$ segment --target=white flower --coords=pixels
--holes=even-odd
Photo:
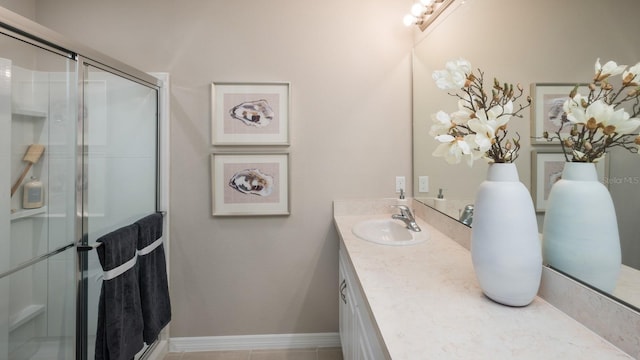
[[[582,102],[587,100],[587,98],[578,93],[571,99],[566,100],[563,105],[563,109],[567,115],[567,120],[574,124],[585,124],[588,119],[585,114],[586,109],[582,106]]]
[[[634,118],[630,118],[630,115],[623,109],[614,110],[613,106],[609,105],[609,110],[607,113],[608,117],[602,120],[602,122],[605,127],[610,126],[615,126],[615,132],[619,134],[629,134],[634,132],[640,125],[640,119]]]
[[[638,79],[638,75],[640,75],[640,62],[635,65],[631,67],[626,71],[623,72],[622,79],[629,82],[633,81]]]
[[[572,152],[574,159],[581,161],[585,161],[589,159],[588,158],[585,153],[581,152],[577,150],[573,150]],[[591,162],[596,163],[601,160],[605,157],[605,154],[602,154],[601,156],[592,160],[591,161]]]
[[[505,114],[511,115],[513,112],[513,108],[514,106],[512,101],[510,100],[503,106],[502,107],[502,112]],[[495,109],[496,107],[495,107],[491,109]],[[500,106],[496,106],[498,107]]]
[[[585,109],[580,106],[575,106],[565,103],[565,109],[571,111],[567,113],[567,118],[571,123],[578,124],[587,124],[587,121],[592,118],[598,123],[602,123],[603,127],[613,126],[616,133],[621,134],[628,134],[634,132],[640,125],[640,119],[634,118],[630,118],[630,115],[623,109],[616,110],[614,106],[606,103],[600,98],[592,103]],[[569,104],[572,101],[568,100]]]
[[[601,66],[599,57],[595,64],[595,74],[597,80],[603,80],[610,76],[615,76],[620,74],[626,69],[626,65],[617,65],[617,63],[613,61],[609,61],[603,66]]]
[[[457,139],[453,136],[448,134],[445,134],[441,135],[435,136],[435,139],[441,143],[448,143],[452,142]]]
[[[449,133],[449,130],[453,128],[459,124],[466,124],[471,118],[473,112],[464,106],[465,102],[461,100],[458,102],[459,110],[452,113],[448,114],[443,111],[439,111],[431,116],[434,123],[431,127],[429,133],[431,136],[435,136]]]
[[[488,110],[484,111],[480,111],[476,113],[476,117],[484,124],[490,126],[493,130],[493,134],[501,127],[507,124],[511,118],[511,114],[513,110],[513,104],[510,100],[508,103],[503,106],[497,105],[494,106]]]
[[[458,110],[451,114],[452,121],[457,124],[465,124],[472,118],[473,112],[472,110],[465,106],[466,105],[466,101],[462,100],[458,100]]]
[[[582,159],[586,156],[585,155],[584,153],[577,150],[574,150],[572,151],[574,159],[579,160],[584,160]]]
[[[583,102],[587,102],[588,98],[579,93],[575,93],[577,94],[572,98],[568,98],[563,105],[563,110],[568,113],[569,112],[574,108],[578,107],[583,108],[582,104]]]
[[[470,144],[471,149],[472,153],[472,160],[475,160],[485,157],[486,159],[486,150],[482,149],[478,146],[477,134],[469,134],[464,137],[464,141],[468,144]],[[472,165],[472,161],[471,162],[468,158],[468,165],[470,166]],[[471,145],[475,145],[472,148]]]
[[[448,133],[451,128],[456,125],[451,121],[451,117],[443,111],[438,111],[437,113],[432,115],[432,121],[435,123],[430,127],[429,135],[433,136],[437,136],[439,135]]]
[[[467,60],[460,58],[460,59],[447,62],[445,66],[445,70],[437,70],[433,72],[432,77],[438,87],[443,90],[458,89],[462,88],[465,85],[467,77],[471,72],[471,65]]]
[[[612,115],[614,111],[614,107],[605,103],[602,99],[600,99],[590,104],[584,111],[579,111],[575,109],[569,114],[567,116],[568,120],[573,123],[586,124],[588,120],[592,118],[596,120],[596,123],[606,123]]]
[[[473,139],[478,146],[480,150],[484,152],[490,149],[494,139],[495,133],[495,129],[488,124],[476,118],[469,121],[468,124],[469,128],[477,134]]]
[[[450,61],[445,64],[446,69],[452,69],[458,71],[460,71],[466,74],[470,74],[471,72],[471,66],[470,62],[463,58],[458,58],[460,59]]]
[[[468,165],[471,166],[474,160],[474,156],[468,143],[463,138],[451,136],[451,135],[446,134],[437,136],[434,138],[441,143],[434,151],[431,155],[436,156],[443,156],[449,164],[457,164],[461,162],[463,158],[466,160]]]

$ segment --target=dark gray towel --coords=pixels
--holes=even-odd
[[[99,302],[98,321],[95,355],[95,360],[131,360],[143,347],[142,329],[143,324],[138,281],[138,267],[134,267],[114,278],[109,280],[103,280]],[[103,244],[96,249],[101,264],[104,271],[112,270],[136,257],[136,247],[139,231],[138,225],[134,224],[117,230],[102,237],[96,241]]]
[[[171,320],[171,309],[168,285],[165,254],[163,245],[161,244],[147,254],[139,254],[138,262],[139,266],[139,280],[143,319],[144,323],[143,338],[147,344],[151,344],[157,339],[160,332]],[[148,216],[135,223],[139,225],[140,233],[137,246],[139,251],[144,249],[162,237],[163,217],[161,214],[157,213]]]

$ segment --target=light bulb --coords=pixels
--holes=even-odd
[[[428,7],[433,4],[434,0],[420,0],[421,3],[426,7]]]
[[[404,16],[403,21],[404,25],[408,27],[416,23],[417,19],[416,17],[410,14],[408,14]]]
[[[416,17],[421,15],[424,12],[425,8],[421,3],[415,3],[411,8],[411,14]]]

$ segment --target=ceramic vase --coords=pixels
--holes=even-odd
[[[567,162],[562,173],[562,178],[553,185],[549,194],[543,228],[543,255],[545,263],[555,268],[604,291],[610,292],[614,290],[621,267],[621,250],[615,209],[608,189],[598,181],[595,164],[587,163]]]
[[[535,298],[540,284],[542,268],[542,256],[535,211],[529,191],[520,181],[515,164],[509,163],[489,164],[486,180],[481,183],[476,196],[472,233],[471,252],[474,269],[482,291],[489,298],[501,304],[512,306],[526,306]]]

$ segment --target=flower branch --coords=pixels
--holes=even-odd
[[[640,113],[640,63],[627,69],[627,65],[617,65],[614,61],[609,61],[602,67],[598,58],[595,64],[595,74],[592,81],[588,86],[588,92],[586,96],[579,93],[579,86],[575,87],[570,93],[563,105],[564,114],[559,129],[552,134],[546,133],[542,135],[550,141],[559,141],[567,161],[582,162],[597,162],[604,156],[610,148],[621,147],[633,153],[638,153],[640,142],[640,137],[637,132],[640,125],[640,121],[637,117]],[[617,75],[621,75],[622,79],[618,90],[608,81]],[[571,127],[568,135],[562,133],[567,127]]]
[[[458,99],[458,110],[452,113],[440,111],[432,116],[434,123],[429,132],[440,144],[434,152],[433,156],[443,156],[447,162],[454,164],[464,160],[471,166],[474,160],[482,157],[491,162],[499,163],[512,162],[517,159],[520,148],[520,136],[516,133],[516,137],[508,138],[507,124],[512,117],[523,118],[521,112],[530,106],[531,99],[527,95],[525,104],[520,103],[525,95],[522,86],[518,84],[502,83],[495,78],[492,86],[488,91],[485,87],[485,73],[480,69],[473,73],[469,62],[462,59],[447,62],[446,69],[433,72],[433,78],[440,89],[448,90],[455,89],[460,91],[448,94]]]

